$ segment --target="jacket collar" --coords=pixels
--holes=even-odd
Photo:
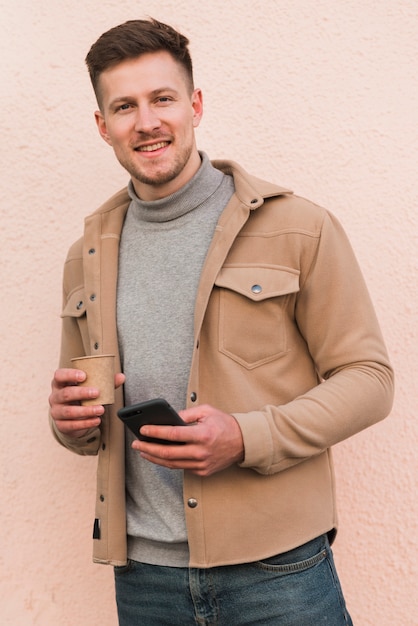
[[[264,199],[287,194],[294,193],[290,190],[254,176],[245,171],[240,165],[233,161],[227,160],[216,160],[211,162],[215,168],[220,169],[223,173],[228,174],[233,176],[234,180],[236,194],[240,201],[252,210],[256,209],[263,204]]]
[[[263,204],[264,199],[287,194],[294,193],[290,190],[252,175],[247,172],[239,165],[236,162],[228,160],[214,160],[211,164],[225,174],[233,176],[236,196],[238,197],[239,201],[251,210],[256,209]],[[114,228],[120,233],[126,211],[131,201],[126,187],[115,194],[90,216],[86,218],[86,222],[93,218],[98,214],[102,214],[103,226],[107,224],[115,233]],[[117,219],[112,219],[113,212],[115,212],[114,217]]]

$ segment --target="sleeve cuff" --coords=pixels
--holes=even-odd
[[[272,464],[273,456],[273,442],[268,423],[264,415],[260,410],[246,413],[233,413],[234,418],[236,419],[241,429],[244,445],[244,461],[238,465],[244,468],[251,468],[262,473],[267,473]]]

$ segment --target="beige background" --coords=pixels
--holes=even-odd
[[[68,245],[81,233],[83,218],[126,182],[126,176],[95,129],[93,115],[95,104],[83,61],[90,44],[105,30],[125,20],[150,14],[176,26],[190,36],[198,86],[204,90],[206,112],[198,133],[198,144],[212,157],[231,157],[253,172],[287,186],[334,211],[347,230],[366,276],[397,374],[397,395],[392,417],[335,449],[341,527],[334,551],[355,626],[409,626],[418,625],[417,562],[418,500],[417,493],[417,294],[418,36],[418,4],[416,0],[154,0],[149,2],[121,0],[0,0],[1,109],[0,113],[1,161],[1,377],[0,624],[10,626],[115,626],[112,569],[91,564],[91,534],[93,515],[95,459],[78,457],[54,444],[46,422],[49,382],[58,359],[62,265]]]

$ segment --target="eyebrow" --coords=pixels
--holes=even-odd
[[[152,91],[151,94],[154,97],[159,95],[164,92],[164,93],[169,92],[173,94],[178,94],[178,91],[175,89],[171,87],[162,87],[164,88],[159,88]]]

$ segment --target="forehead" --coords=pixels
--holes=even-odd
[[[98,85],[102,96],[103,103],[115,97],[129,96],[139,96],[166,87],[179,91],[187,90],[188,84],[186,73],[182,66],[166,51],[159,51],[154,53],[147,53],[133,59],[128,59],[109,68],[100,74]]]

